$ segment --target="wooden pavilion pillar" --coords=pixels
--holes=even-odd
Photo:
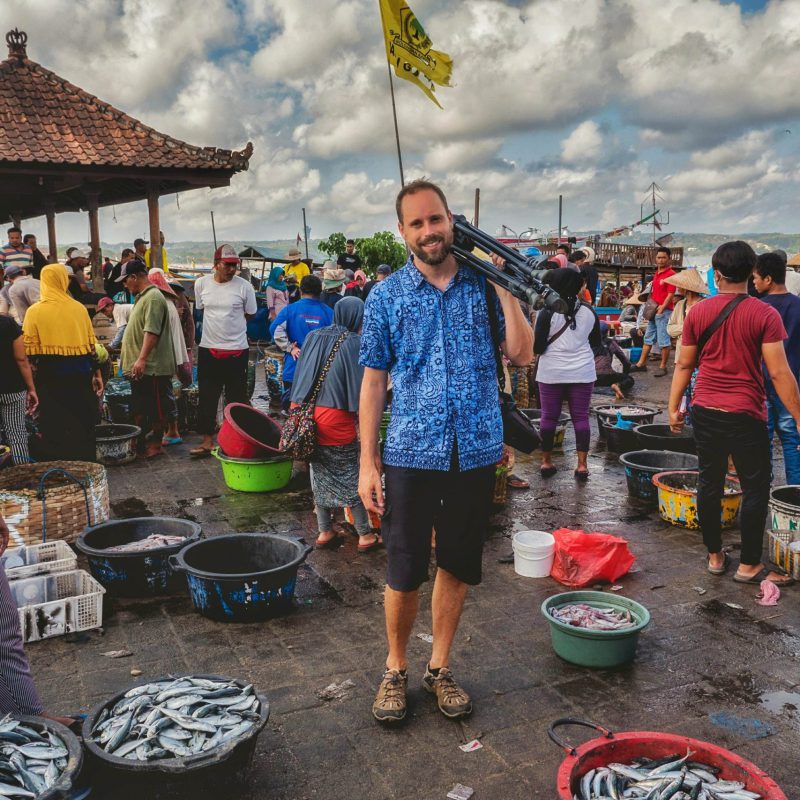
[[[55,221],[55,212],[53,204],[49,204],[46,208],[47,234],[48,236],[48,262],[56,262],[58,259],[58,254]]]
[[[158,184],[153,183],[148,185],[147,201],[149,221],[150,254],[150,268],[156,268],[163,269],[162,262],[162,251],[160,241],[159,190]]]
[[[86,195],[89,223],[92,283],[93,291],[98,292],[103,284],[102,265],[100,255],[100,239],[99,228],[98,193],[94,192],[87,192]]]

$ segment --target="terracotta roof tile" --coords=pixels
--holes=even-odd
[[[240,152],[207,147],[198,147],[162,134],[68,82],[30,59],[13,56],[0,63],[0,148],[0,161],[92,166],[122,166],[148,168],[246,170],[252,151],[252,143]]]

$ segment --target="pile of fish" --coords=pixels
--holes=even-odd
[[[652,800],[759,800],[761,795],[747,790],[743,782],[718,779],[718,768],[690,760],[692,752],[683,757],[676,755],[654,760],[640,758],[630,764],[611,763],[607,766],[591,770],[583,776],[580,782],[580,792],[574,795],[574,800],[625,800],[631,799]]]
[[[0,722],[0,797],[17,798],[34,798],[45,792],[55,784],[68,765],[68,751],[62,740],[49,731],[40,732],[21,722],[6,716]]]
[[[251,684],[243,688],[233,682],[188,676],[180,678],[154,682],[132,688],[112,707],[104,708],[91,732],[92,740],[110,754],[116,757],[142,761],[191,756],[217,747],[246,735],[260,719],[260,703]]]
[[[142,540],[136,540],[123,544],[105,548],[105,552],[136,552],[149,550],[176,545],[185,541],[185,537],[178,535],[152,534]]]
[[[628,610],[618,611],[610,607],[600,608],[582,603],[575,603],[550,609],[550,613],[553,618],[564,624],[591,630],[606,631],[613,631],[620,630],[636,625],[637,621]]]

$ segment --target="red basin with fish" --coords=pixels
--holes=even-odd
[[[549,727],[548,734],[553,741],[567,752],[567,756],[559,768],[557,775],[557,787],[559,800],[572,800],[580,790],[580,779],[589,771],[615,762],[627,764],[639,757],[657,759],[692,751],[692,760],[701,762],[719,769],[719,779],[743,782],[748,791],[759,793],[763,800],[789,800],[785,794],[770,776],[754,764],[727,750],[713,744],[678,734],[655,732],[632,732],[614,733],[594,723],[574,718],[564,718],[556,721]],[[555,728],[569,724],[593,728],[604,735],[572,748],[555,735]]]

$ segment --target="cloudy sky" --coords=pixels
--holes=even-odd
[[[800,231],[800,1],[785,0],[411,0],[435,47],[454,57],[454,87],[439,89],[440,111],[412,83],[394,81],[406,179],[427,175],[444,185],[452,207],[471,216],[474,188],[481,188],[481,227],[493,231],[502,222],[514,229],[556,227],[558,193],[564,196],[565,222],[573,229],[613,228],[636,221],[644,192],[653,179],[661,185],[675,230],[715,232]],[[0,11],[4,31],[17,26],[29,33],[28,56],[161,131],[196,144],[238,149],[251,139],[255,147],[249,171],[235,177],[230,188],[162,197],[162,224],[169,240],[211,239],[209,209],[214,209],[219,239],[270,239],[294,236],[301,228],[301,207],[306,206],[314,238],[339,229],[358,236],[394,226],[393,201],[399,182],[378,0],[3,0]],[[101,211],[101,237],[108,242],[129,241],[146,230],[146,211],[141,203]],[[60,241],[79,241],[88,235],[82,215],[62,215],[58,221]],[[45,233],[42,219],[25,226]]]

